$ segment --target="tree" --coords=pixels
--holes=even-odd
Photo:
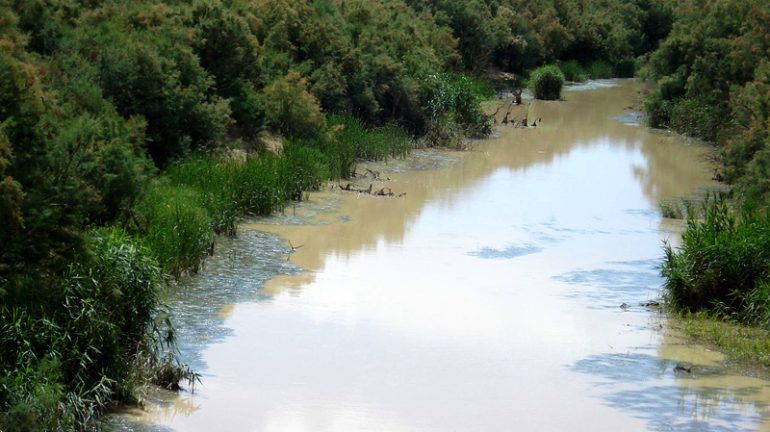
[[[318,137],[323,130],[325,120],[318,101],[307,89],[307,81],[296,71],[290,71],[286,76],[268,85],[263,92],[265,112],[267,124],[272,130],[288,137],[299,138],[309,138]]]

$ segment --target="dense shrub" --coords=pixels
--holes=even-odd
[[[425,141],[432,145],[447,145],[457,147],[451,143],[457,140],[461,141],[464,136],[481,137],[488,135],[491,131],[490,120],[481,109],[480,102],[489,97],[490,93],[488,87],[479,86],[477,81],[463,75],[451,74],[442,74],[432,78],[432,83],[434,90],[429,94],[430,98],[425,105],[428,112],[428,121],[426,127]]]
[[[0,427],[4,430],[72,430],[93,427],[97,415],[113,400],[129,400],[140,377],[136,372],[139,363],[154,363],[151,357],[167,350],[167,329],[158,321],[159,289],[163,282],[161,270],[147,249],[139,245],[120,229],[112,228],[92,231],[88,238],[88,254],[71,266],[61,280],[58,296],[43,308],[32,309],[3,306],[0,310],[0,342],[4,348],[0,352]]]
[[[238,218],[246,213],[268,214],[328,179],[351,176],[358,158],[379,159],[405,153],[415,136],[428,145],[462,146],[466,137],[487,135],[492,129],[478,102],[491,96],[489,88],[467,73],[479,73],[495,65],[517,71],[568,57],[585,63],[604,58],[614,66],[652,44],[667,32],[665,0],[559,2],[485,1],[352,0],[297,2],[284,0],[185,2],[150,0],[135,2],[13,0],[0,10],[0,294],[3,333],[2,378],[0,429],[85,429],[109,399],[123,399],[131,385],[125,367],[106,359],[132,357],[126,350],[141,328],[143,298],[115,293],[138,281],[118,278],[106,285],[88,274],[125,271],[118,262],[143,262],[120,244],[130,244],[158,260],[162,269],[176,275],[198,268],[216,233],[234,233]],[[259,151],[257,134],[265,129],[289,138],[283,155],[253,155],[239,163],[218,157],[225,143]],[[176,377],[190,374],[175,367],[173,358],[155,353],[144,358],[145,368],[134,368],[173,388]],[[119,234],[86,234],[91,228],[119,222],[127,225],[147,250]],[[736,144],[735,159],[753,156],[754,140]],[[120,257],[114,264],[92,259],[89,248],[99,255]],[[756,41],[746,39],[735,53],[753,52]],[[670,87],[681,97],[686,76]],[[759,15],[746,24],[759,29],[765,21]],[[74,341],[70,352],[61,342],[61,334]],[[746,65],[745,56],[737,56],[735,64]],[[140,327],[130,327],[114,311]],[[763,172],[760,157],[752,170]],[[327,112],[342,116],[327,122]],[[158,167],[166,171],[154,182]],[[699,92],[709,80],[699,79]]]
[[[682,240],[682,247],[676,251],[668,244],[665,249],[666,254],[662,273],[666,280],[665,287],[669,301],[676,307],[692,311],[709,310],[752,324],[762,316],[767,317],[770,313],[770,301],[767,296],[770,273],[770,218],[766,212],[747,205],[737,217],[723,198],[711,198],[703,204],[703,219],[699,220],[691,213]],[[770,325],[766,320],[762,325]],[[763,315],[757,314],[760,309]]]
[[[586,81],[587,77],[586,73],[581,65],[575,60],[570,60],[563,63],[559,66],[562,73],[567,81],[578,82],[582,82]]]
[[[560,98],[561,91],[564,81],[564,76],[559,68],[553,65],[547,65],[539,68],[533,71],[530,77],[530,84],[533,90],[535,97],[539,99],[550,100],[555,100]]]
[[[767,21],[770,17],[770,5],[744,0],[711,0],[702,5],[691,2],[685,2],[677,8],[672,32],[651,56],[644,73],[656,82],[657,90],[650,97],[647,107],[650,111],[654,126],[670,127],[677,131],[713,141],[719,140],[723,143],[726,138],[740,134],[741,130],[733,130],[735,123],[729,120],[734,116],[741,117],[739,113],[746,107],[732,96],[758,77],[762,62],[770,53],[770,46],[767,42]],[[740,121],[742,128],[747,128],[750,122]],[[768,98],[760,92],[757,97]]]
[[[286,76],[272,83],[264,89],[264,104],[267,126],[287,137],[296,138],[317,138],[323,129],[325,120],[318,101],[307,89],[307,81],[296,71],[290,71]]]
[[[763,59],[755,70],[754,79],[739,89],[733,89],[731,94],[732,122],[739,127],[741,132],[725,139],[724,163],[726,180],[733,182],[739,195],[748,199],[767,203],[770,199],[770,183],[765,179],[770,178],[770,61]]]
[[[593,79],[606,79],[615,77],[613,66],[609,63],[605,61],[601,60],[597,60],[590,63],[587,68],[588,75]]]

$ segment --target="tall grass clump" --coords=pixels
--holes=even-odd
[[[212,229],[215,233],[233,235],[237,227],[238,219],[245,214],[266,215],[281,208],[288,197],[285,181],[287,177],[283,171],[290,165],[302,170],[302,165],[270,153],[266,153],[259,155],[252,155],[242,162],[225,159],[210,155],[193,156],[167,170],[166,177],[171,185],[195,190],[198,204],[206,211],[210,219]],[[287,151],[290,159],[294,157],[294,149]],[[320,156],[317,161],[324,162],[324,157]],[[298,172],[299,177],[306,174]]]
[[[488,136],[492,131],[490,121],[481,108],[481,102],[490,99],[494,93],[489,85],[464,74],[446,74],[443,79],[444,93],[449,98],[450,104],[449,113],[460,127],[466,136],[479,138]]]
[[[665,247],[665,256],[662,273],[666,280],[665,287],[668,300],[676,308],[689,311],[710,311],[731,319],[750,324],[770,325],[770,247],[770,218],[766,211],[747,205],[737,214],[730,209],[722,197],[709,197],[703,204],[702,219],[697,219],[691,214],[688,218],[687,228],[682,237],[682,246],[675,251],[668,243]]]
[[[614,77],[614,70],[613,66],[609,62],[601,60],[597,60],[590,63],[587,68],[588,74],[592,79],[608,79]]]
[[[461,74],[444,73],[431,77],[431,81],[434,88],[430,94],[430,99],[426,101],[424,109],[426,113],[427,122],[422,140],[427,146],[435,146],[462,147],[464,137],[481,137],[488,136],[492,129],[490,121],[481,108],[480,103],[491,95],[491,87],[481,87],[477,80]]]
[[[564,76],[565,80],[573,82],[583,82],[587,80],[587,75],[583,68],[577,60],[570,60],[561,64],[559,67],[561,71]]]
[[[698,210],[690,200],[683,199],[679,202],[666,200],[659,203],[659,209],[661,214],[664,218],[677,219],[683,219],[689,216],[697,217],[697,212]]]
[[[200,204],[202,200],[200,193],[189,187],[163,184],[159,182],[151,187],[135,208],[137,223],[145,241],[164,270],[177,277],[188,270],[196,271],[210,248],[212,243],[214,234],[212,221],[208,213]]]
[[[469,93],[474,95],[477,98],[481,100],[488,100],[494,98],[495,95],[495,91],[489,81],[480,79],[467,75],[459,75],[456,79],[463,81],[462,85],[466,88]]]
[[[148,377],[137,373],[136,365],[157,363],[155,356],[171,349],[170,341],[174,331],[160,319],[159,289],[164,282],[161,269],[148,250],[117,227],[96,230],[87,235],[88,252],[73,263],[61,278],[57,298],[51,298],[47,304],[32,308],[4,305],[0,309],[0,342],[3,348],[0,352],[0,430],[14,431],[29,430],[89,430],[94,427],[98,415],[113,401],[130,401],[135,387]]]
[[[622,78],[632,78],[634,77],[639,66],[642,62],[631,58],[625,58],[620,60],[615,64],[614,68],[615,76]]]
[[[369,160],[383,160],[389,157],[405,156],[411,147],[411,138],[404,129],[395,124],[390,124],[380,127],[368,128],[357,118],[347,115],[336,115],[329,118],[333,135],[330,139],[340,144],[342,148],[351,148],[354,158]],[[330,157],[329,152],[324,152]]]
[[[270,153],[266,153],[257,157],[249,157],[243,165],[239,165],[233,182],[233,186],[238,198],[237,202],[242,210],[247,213],[264,216],[282,208],[286,199],[286,194],[281,175],[283,163],[279,157]]]
[[[202,155],[190,157],[166,170],[166,176],[174,186],[193,188],[197,193],[198,204],[206,210],[211,222],[211,226],[214,232],[219,233],[234,234],[239,214],[239,202],[238,191],[235,186],[239,167],[234,163],[221,162],[215,157]]]
[[[560,98],[561,91],[565,78],[560,69],[554,65],[548,65],[535,69],[530,76],[530,84],[537,99],[550,100],[556,100]]]
[[[204,258],[211,250],[215,234],[235,235],[238,219],[246,214],[267,215],[281,208],[287,200],[301,200],[304,191],[317,190],[330,176],[326,155],[316,148],[312,148],[300,141],[287,141],[281,156],[268,153],[252,156],[243,161],[226,160],[210,155],[193,156],[169,168],[163,177],[151,186],[134,208],[132,222],[164,270],[175,276],[198,269]]]
[[[323,142],[321,147],[322,151],[326,157],[330,178],[334,179],[347,178],[351,177],[355,171],[358,158],[358,146],[364,134],[364,127],[362,122],[355,117],[348,115],[328,115],[327,120],[329,127],[326,134],[326,138]]]
[[[281,163],[279,177],[284,190],[286,199],[297,200],[301,200],[303,191],[318,190],[325,180],[329,179],[329,172],[324,154],[320,150],[297,143],[290,143],[285,145]]]

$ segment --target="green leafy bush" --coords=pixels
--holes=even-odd
[[[580,63],[575,60],[570,60],[565,62],[560,65],[560,69],[562,73],[567,81],[578,82],[583,82],[587,80],[587,76]]]
[[[452,145],[453,142],[462,141],[463,136],[480,137],[487,136],[491,131],[490,121],[481,109],[480,102],[487,98],[488,91],[478,85],[476,81],[462,74],[442,74],[431,78],[433,88],[427,93],[429,98],[425,105],[427,117],[424,141],[432,145],[447,145],[451,147],[459,147],[459,145]]]
[[[687,228],[682,237],[682,247],[677,251],[667,244],[665,248],[665,258],[662,273],[666,280],[665,286],[668,300],[676,307],[690,311],[709,310],[753,325],[758,316],[770,316],[770,302],[766,296],[770,274],[770,218],[766,212],[747,205],[737,217],[723,198],[710,198],[703,204],[703,220],[689,214]],[[758,308],[762,309],[762,314],[757,314]]]
[[[264,89],[263,93],[265,113],[267,125],[273,130],[285,136],[293,138],[316,138],[323,132],[325,120],[319,102],[307,89],[307,81],[296,71],[290,71],[287,75],[273,82]]]
[[[548,65],[539,68],[533,71],[530,76],[530,83],[536,98],[547,100],[555,100],[560,98],[561,91],[564,81],[564,76],[559,68],[554,65]]]
[[[61,298],[51,299],[46,309],[3,306],[0,310],[0,342],[4,348],[0,352],[0,428],[4,430],[71,430],[94,428],[98,415],[113,400],[129,401],[132,397],[134,387],[142,377],[136,373],[138,363],[155,362],[153,357],[169,348],[167,335],[169,330],[159,320],[159,289],[163,282],[161,270],[146,248],[138,244],[119,228],[108,228],[89,232],[87,254],[71,266],[62,279],[59,292]]]
[[[597,60],[590,63],[587,68],[588,74],[592,79],[604,79],[613,78],[615,75],[613,66],[609,62],[601,60]]]

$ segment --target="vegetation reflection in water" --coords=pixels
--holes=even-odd
[[[279,219],[266,219],[242,227],[244,233],[259,230],[278,235],[297,248],[286,262],[276,258],[288,249],[276,246],[275,272],[292,263],[306,272],[271,278],[252,299],[227,310],[222,326],[231,332],[213,344],[202,342],[199,353],[206,366],[203,385],[192,395],[182,396],[196,411],[150,410],[144,414],[152,429],[199,430],[358,430],[366,427],[387,430],[508,430],[513,423],[523,430],[571,430],[577,424],[585,430],[751,430],[766,427],[767,382],[733,375],[722,366],[720,357],[699,347],[685,347],[667,327],[666,318],[640,304],[658,298],[661,281],[655,266],[663,241],[677,228],[657,214],[658,202],[690,195],[711,184],[705,149],[666,134],[657,134],[613,120],[635,98],[639,85],[621,81],[619,87],[565,93],[565,102],[533,103],[529,112],[544,120],[538,129],[500,129],[498,138],[479,143],[451,166],[421,171],[392,170],[384,163],[369,166],[390,176],[389,187],[407,194],[405,198],[381,199],[334,190],[312,195],[310,204],[296,208],[297,220],[311,213],[310,224],[274,223]],[[679,361],[693,364],[692,374],[673,371]],[[208,279],[211,266],[199,278]]]

